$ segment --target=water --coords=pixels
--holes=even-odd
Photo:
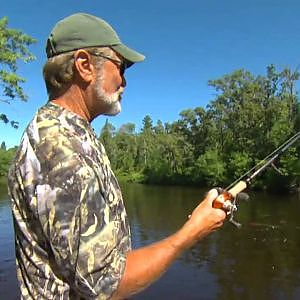
[[[7,193],[7,189],[4,184],[0,184],[0,299],[5,299],[9,300],[18,298],[18,286],[16,276],[15,259],[14,236],[12,219],[11,212],[8,200]]]
[[[227,223],[222,229],[214,233],[183,254],[156,283],[140,294],[131,298],[136,300],[159,299],[185,300],[202,299],[220,299],[224,300],[247,299],[265,300],[272,299],[300,299],[300,262],[299,258],[300,240],[300,199],[296,196],[272,196],[261,193],[250,193],[251,201],[240,204],[238,213],[236,217],[243,225],[239,230]],[[177,230],[186,221],[187,217],[202,197],[204,190],[186,187],[169,187],[149,186],[134,184],[121,184],[131,225],[134,247],[140,247],[163,238]],[[5,293],[5,299],[15,299],[17,296],[14,255],[12,220],[5,187],[0,187],[0,291]]]

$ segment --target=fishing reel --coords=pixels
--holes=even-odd
[[[230,216],[229,220],[232,224],[238,228],[240,228],[242,225],[234,219],[234,213],[238,210],[237,205],[237,203],[241,200],[248,200],[249,198],[248,194],[242,192],[247,186],[246,182],[242,181],[239,181],[234,187],[229,190],[228,191],[221,188],[217,188],[218,194],[219,194],[217,198],[213,201],[213,207],[216,208],[222,209],[226,212],[228,216]]]

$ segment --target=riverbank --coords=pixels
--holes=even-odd
[[[124,183],[136,183],[149,185],[168,186],[196,187],[205,189],[209,189],[212,187],[201,183],[197,182],[191,180],[185,176],[176,176],[170,177],[166,176],[160,177],[147,176],[141,172],[134,172],[128,173],[115,171],[115,174],[119,182]],[[257,180],[251,187],[247,187],[247,190],[261,191],[265,191],[271,194],[300,194],[300,190],[299,185],[287,186],[289,185],[282,184],[282,182],[287,180],[283,176],[279,176],[271,182],[268,182],[268,186]],[[0,186],[7,186],[7,177],[0,176]],[[214,186],[219,186],[223,187],[228,186],[228,183],[222,183]]]
[[[163,178],[153,176],[149,177],[142,173],[137,172],[127,173],[120,173],[116,170],[115,174],[119,182],[124,183],[137,183],[149,185],[166,186],[194,187],[206,189],[209,189],[213,186],[208,186],[202,183],[193,181],[185,176],[172,176],[174,177],[163,176]],[[279,176],[273,178],[273,181],[269,181],[266,185],[262,180],[258,179],[249,186],[247,188],[248,191],[266,192],[269,194],[276,194],[280,195],[291,194],[300,194],[300,190],[297,184],[291,185],[288,184],[288,180],[283,176],[279,175]],[[224,187],[229,185],[228,181],[227,183],[221,183],[214,186]]]

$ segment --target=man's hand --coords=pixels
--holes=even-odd
[[[207,235],[211,232],[214,231],[223,225],[224,220],[226,217],[226,212],[221,209],[213,208],[212,204],[214,199],[218,196],[218,191],[215,189],[211,189],[207,194],[204,200],[197,206],[189,217],[189,219],[184,226],[182,230],[187,230],[187,234],[191,240],[191,245],[197,241]]]

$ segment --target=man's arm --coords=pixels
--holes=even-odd
[[[183,251],[192,246],[211,232],[222,226],[226,214],[223,210],[212,208],[212,202],[218,195],[217,191],[214,189],[208,193],[206,197],[195,209],[189,219],[182,228],[172,235],[163,240],[145,247],[129,252],[126,257],[126,264],[125,271],[119,286],[112,299],[122,299],[134,294],[144,289],[161,276],[166,271],[169,266]]]

